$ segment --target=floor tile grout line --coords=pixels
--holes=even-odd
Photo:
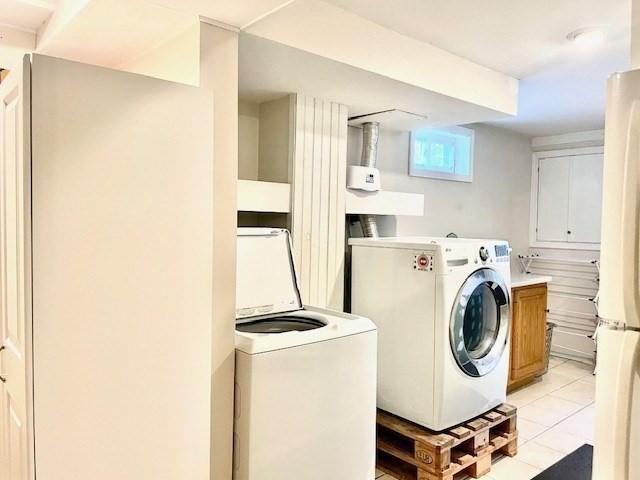
[[[594,402],[594,401],[587,405],[578,404],[578,403],[563,399],[559,398],[561,400],[580,406],[581,408],[570,414],[566,417],[550,426],[547,428],[552,428],[554,427],[563,421],[591,406]],[[523,419],[530,422],[535,423],[546,427],[547,426],[533,420],[531,420],[524,417],[520,417]],[[558,398],[557,396],[552,398]],[[545,396],[550,396],[549,394]],[[533,439],[532,437],[529,441]]]
[[[577,379],[572,380],[568,383],[564,384],[561,386],[542,395],[542,396],[528,402],[516,408],[521,408],[530,404],[538,400],[539,400],[545,396],[551,395],[552,393],[556,392],[561,389],[573,384],[593,374],[587,374]],[[524,391],[524,390],[529,387],[522,387],[524,388],[513,393],[517,393],[520,391]],[[555,397],[553,398],[557,398],[559,397]],[[577,402],[573,402],[571,403],[575,403]]]
[[[592,403],[578,410],[572,414],[564,418],[537,435],[536,435],[528,440],[526,441],[529,442],[535,440],[535,438],[537,438],[548,431],[549,430],[555,427],[564,421],[568,419],[573,416],[578,414],[589,407],[595,403],[593,401]],[[584,438],[582,437],[580,436],[580,438]]]

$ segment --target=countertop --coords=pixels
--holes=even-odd
[[[539,284],[548,283],[552,281],[552,277],[547,275],[527,274],[520,272],[512,272],[511,279],[511,287],[516,288],[534,285]]]

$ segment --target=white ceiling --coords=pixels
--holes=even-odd
[[[38,52],[82,62],[110,67],[120,67],[138,56],[149,52],[197,24],[197,16],[162,6],[154,2],[123,0],[91,0],[56,34],[54,40],[46,43],[39,42]]]
[[[502,118],[505,114],[484,107],[402,82],[336,61],[243,32],[240,36],[239,77],[239,95],[242,100],[253,103],[261,103],[282,97],[292,92],[331,100],[349,106],[349,117],[394,109],[402,110],[427,117],[425,124],[431,126],[450,125],[457,122],[471,123],[481,120]]]
[[[612,71],[629,69],[630,17],[630,0],[393,0],[325,0],[328,2],[388,28],[429,43],[480,64],[521,79],[519,115],[494,123],[530,136],[539,136],[602,128],[604,122],[605,82]],[[121,63],[132,50],[143,50],[154,46],[169,33],[174,34],[197,12],[241,28],[287,4],[292,0],[142,0],[92,0],[81,14],[92,21],[74,23],[78,26],[61,35],[63,47],[79,59],[96,54],[91,45],[118,32],[118,39],[99,49],[110,65]],[[0,0],[0,66],[16,59],[25,51],[33,50],[34,33],[51,12],[58,0]],[[576,29],[600,24],[607,28],[607,41],[602,47],[583,51],[566,40],[567,33]]]
[[[331,3],[393,30],[429,43],[475,62],[521,79],[520,111],[517,117],[500,122],[500,125],[530,136],[549,135],[588,129],[602,128],[604,120],[605,81],[611,72],[629,68],[630,21],[631,1],[627,0],[395,0],[326,0]],[[581,49],[566,40],[566,35],[573,30],[589,26],[606,26],[607,40],[603,46],[590,50]]]
[[[36,31],[38,36],[37,49],[42,53],[107,66],[118,66],[174,37],[198,21],[198,16],[202,15],[238,28],[243,27],[289,4],[292,0],[76,0],[0,0],[0,67],[9,67],[25,54],[36,49]],[[55,9],[53,21],[42,27]]]
[[[7,68],[19,61],[26,52],[34,51],[36,42],[36,31],[51,14],[54,7],[54,0],[0,0],[0,68]]]
[[[51,14],[54,8],[54,0],[0,0],[0,24],[13,26],[34,33]]]
[[[207,17],[239,28],[244,27],[290,3],[295,0],[148,0],[152,3],[177,10]]]

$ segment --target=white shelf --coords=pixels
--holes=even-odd
[[[385,191],[371,192],[359,191],[347,189],[346,196],[346,214],[353,214],[393,215],[412,216],[424,216],[424,196],[420,194]]]
[[[396,109],[391,109],[385,111],[362,115],[349,119],[348,125],[361,128],[365,122],[375,122],[379,123],[381,129],[399,131],[412,131],[416,129],[430,126],[428,117],[423,115]]]
[[[237,191],[237,211],[260,212],[285,213],[290,213],[290,185],[286,183],[280,183],[246,180],[238,180]]]

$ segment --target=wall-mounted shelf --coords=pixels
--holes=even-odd
[[[353,214],[393,215],[412,216],[424,216],[424,196],[421,194],[385,191],[371,192],[358,191],[347,189],[346,196],[346,214]]]
[[[286,183],[281,183],[246,180],[238,180],[237,207],[237,211],[260,212],[285,213],[290,213],[290,185]]]

